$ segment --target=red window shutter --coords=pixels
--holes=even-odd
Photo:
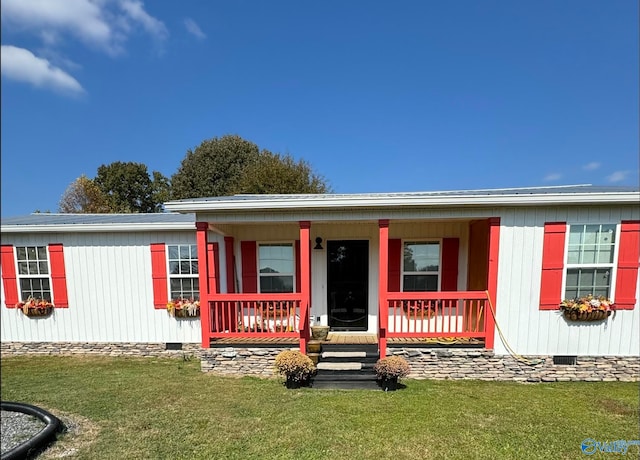
[[[242,287],[243,293],[257,293],[257,252],[256,254],[257,245],[255,241],[241,241],[242,276]]]
[[[220,287],[219,272],[220,268],[219,263],[219,246],[217,242],[209,242],[208,245],[207,257],[208,259],[208,280],[209,286],[208,293],[220,293]],[[201,268],[199,266],[199,271]]]
[[[545,223],[544,232],[541,282],[540,305],[540,310],[557,310],[562,299],[562,284],[564,265],[564,256],[566,232],[566,222],[554,222],[552,223]]]
[[[402,246],[402,241],[399,239],[388,239],[388,263],[389,267],[388,272],[388,292],[400,292],[401,280]]]
[[[442,245],[442,270],[441,291],[457,291],[458,285],[458,267],[459,245],[459,238],[444,238]]]
[[[18,289],[16,271],[16,265],[13,245],[1,245],[0,261],[2,272],[2,279],[4,290],[6,308],[14,308],[19,301]]]
[[[65,267],[63,245],[58,243],[53,244],[49,244],[49,252],[51,271],[51,276],[53,292],[53,304],[58,308],[68,308],[68,298]]]
[[[636,302],[635,298],[638,280],[638,274],[640,254],[640,221],[622,221],[621,228],[615,291],[615,308],[622,310],[629,310],[634,308]]]
[[[301,271],[300,248],[300,240],[295,240],[295,270],[296,284],[296,288],[295,292],[300,293],[301,291]]]
[[[235,261],[233,252],[234,248],[234,237],[224,237],[225,247],[225,254],[226,260],[225,260],[227,293],[235,293],[235,284],[236,278],[235,265]]]
[[[164,243],[154,243],[150,245],[151,251],[152,273],[153,284],[154,306],[157,309],[165,309],[168,302],[167,270],[166,261],[166,248]]]

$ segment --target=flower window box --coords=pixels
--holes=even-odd
[[[54,304],[46,300],[29,297],[26,301],[17,303],[16,306],[25,316],[32,317],[45,317],[51,314],[54,308]]]
[[[167,305],[167,310],[169,314],[173,317],[180,318],[195,318],[200,316],[200,303],[198,300],[178,298],[169,302]]]
[[[615,309],[614,304],[607,298],[603,296],[595,297],[589,293],[589,295],[575,299],[563,300],[559,307],[565,318],[570,321],[599,321],[607,319]]]

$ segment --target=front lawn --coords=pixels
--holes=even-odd
[[[395,392],[344,390],[285,389],[279,381],[250,378],[225,378],[199,372],[199,361],[98,357],[33,357],[3,357],[1,365],[1,400],[35,404],[80,425],[78,431],[62,438],[57,444],[58,452],[66,449],[79,459],[370,459],[516,459],[585,458],[580,447],[583,439],[592,438],[598,441],[631,440],[638,438],[638,383],[558,383],[528,384],[469,381],[404,381],[406,388]],[[628,454],[637,455],[638,447],[631,446]],[[602,458],[613,454],[598,453],[590,458]],[[52,451],[42,458],[54,458]]]

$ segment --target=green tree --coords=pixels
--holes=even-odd
[[[236,135],[226,135],[219,138],[214,138],[204,141],[194,150],[188,150],[178,170],[171,178],[172,199],[179,199],[216,196],[225,196],[240,193],[268,194],[273,193],[325,193],[331,191],[322,177],[314,172],[309,164],[303,160],[297,162],[289,155],[281,155],[272,153],[267,150],[260,151],[257,145]]]
[[[152,182],[152,193],[153,201],[157,204],[156,208],[158,212],[162,210],[162,204],[167,201],[171,200],[171,185],[169,179],[156,170],[152,172],[153,177]]]
[[[111,212],[124,213],[150,213],[162,211],[163,198],[169,195],[169,180],[159,172],[153,171],[153,180],[149,175],[147,166],[141,163],[129,162],[115,162],[108,165],[103,165],[99,167],[94,181],[107,197]]]
[[[69,185],[63,194],[59,203],[59,212],[64,213],[107,213],[111,211],[108,201],[107,196],[103,193],[95,182],[84,175],[82,175]]]
[[[215,137],[204,141],[193,150],[189,149],[178,170],[171,178],[171,190],[173,199],[179,199],[203,197],[232,195],[239,192],[239,182],[248,164],[255,162],[259,155],[259,148],[254,143],[247,141],[236,135],[226,135],[219,138]]]
[[[289,155],[282,155],[263,150],[256,161],[247,166],[239,184],[241,193],[262,194],[276,193],[281,194],[304,194],[327,193],[331,190],[321,176],[313,172],[309,163],[303,160],[296,161]]]

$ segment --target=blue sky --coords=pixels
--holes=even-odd
[[[82,174],[94,177],[98,166],[116,161],[140,162],[171,177],[188,150],[209,138],[235,133],[265,149],[307,160],[337,193],[420,191],[564,185],[568,184],[637,185],[639,175],[638,2],[634,0],[424,1],[261,1],[4,0],[0,3],[2,23],[1,211],[3,216],[27,214],[36,210],[55,212],[66,187]]]

